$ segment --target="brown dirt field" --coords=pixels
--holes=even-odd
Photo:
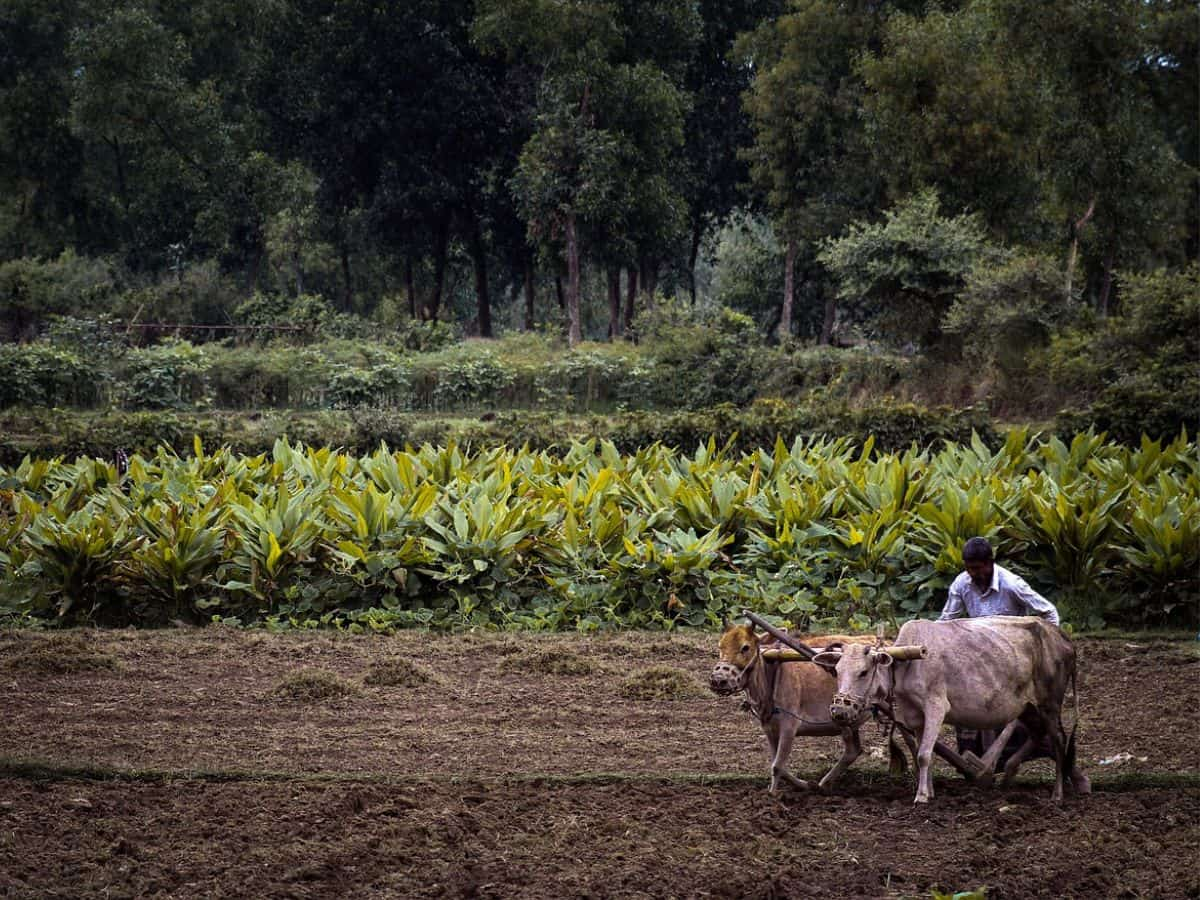
[[[715,656],[715,635],[618,634],[609,636],[268,634],[213,628],[203,630],[75,632],[86,639],[60,650],[81,655],[80,666],[39,665],[45,635],[0,631],[0,897],[371,897],[375,896],[598,897],[916,897],[988,886],[988,897],[1200,897],[1200,653],[1188,642],[1080,640],[1080,760],[1098,790],[1057,807],[1049,802],[1049,763],[1034,762],[1012,789],[982,790],[940,767],[932,806],[913,807],[911,780],[886,776],[877,726],[863,730],[871,751],[832,795],[766,794],[765,742],[736,700],[713,697],[703,686]],[[676,699],[626,700],[642,669],[666,665],[685,675]],[[837,757],[837,739],[799,739],[792,763],[799,775],[818,777]],[[330,692],[324,699],[295,700],[301,671]]]

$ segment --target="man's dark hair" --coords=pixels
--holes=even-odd
[[[992,548],[986,539],[979,537],[973,537],[966,542],[963,548],[962,556],[964,562],[988,562],[993,561],[994,557]]]

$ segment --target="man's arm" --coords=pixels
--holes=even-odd
[[[946,621],[965,616],[966,612],[963,597],[958,585],[957,579],[950,587],[946,604],[942,612],[937,621]]]
[[[1055,606],[1030,587],[1026,581],[1018,576],[1013,575],[1012,582],[1012,588],[1015,595],[1028,609],[1030,615],[1041,617],[1056,626],[1060,625],[1060,618]]]

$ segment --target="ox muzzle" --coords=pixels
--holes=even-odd
[[[830,716],[833,722],[844,727],[858,726],[867,716],[869,711],[865,696],[839,692],[834,695],[830,707]]]
[[[744,670],[728,662],[720,662],[715,666],[710,675],[709,684],[710,690],[721,696],[727,696],[742,690],[743,686],[742,681]]]

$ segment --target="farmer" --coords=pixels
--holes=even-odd
[[[1038,616],[1057,626],[1060,622],[1058,612],[1053,605],[1030,587],[1026,581],[1008,570],[995,564],[992,547],[984,537],[973,537],[965,543],[962,553],[965,571],[957,576],[950,586],[948,600],[938,621],[945,621],[961,617],[1000,616]],[[956,730],[959,753],[970,751],[981,758],[995,737],[995,732],[961,729]],[[1026,740],[1026,730],[1019,723],[997,762],[997,771],[1001,770],[1009,758]],[[1042,755],[1043,747],[1033,755]]]
[[[1004,568],[994,564],[993,550],[987,540],[981,537],[973,537],[965,543],[962,553],[965,570],[950,585],[948,600],[939,619],[943,621],[965,616],[969,618],[997,615],[1022,616],[1039,616],[1055,626],[1061,622],[1054,606],[1030,587],[1025,580]]]

